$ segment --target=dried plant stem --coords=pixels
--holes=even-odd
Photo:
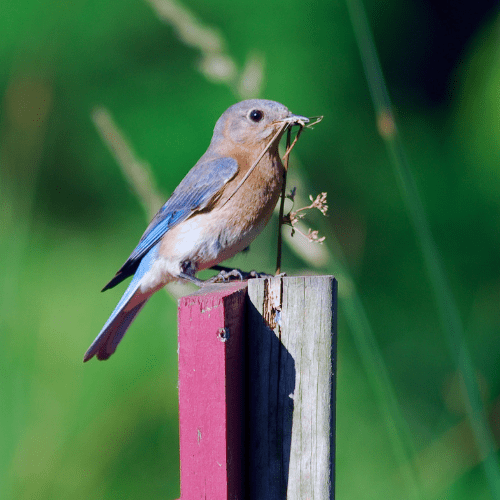
[[[297,134],[292,144],[290,146],[290,141],[291,127],[288,131],[287,142],[287,148],[285,153],[283,157],[283,159],[285,162],[285,170],[289,169],[288,168],[288,157],[292,149],[295,145],[298,140],[301,133],[304,127],[304,125],[299,125],[299,129]]]
[[[292,146],[290,145],[291,141],[291,126],[287,133],[287,138],[286,151],[283,157],[284,163],[283,181],[279,212],[278,225],[277,255],[276,271],[275,275],[281,274],[282,239],[282,230],[284,211],[284,204],[286,196],[286,180],[288,168],[289,156],[288,156],[290,151],[293,146],[297,141],[302,127],[300,129],[298,134],[294,141]]]

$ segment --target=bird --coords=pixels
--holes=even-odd
[[[131,276],[132,280],[109,318],[84,356],[84,363],[95,356],[100,360],[106,360],[113,354],[133,320],[153,294],[171,281],[189,281],[201,286],[205,283],[195,276],[198,271],[210,268],[222,269],[217,265],[248,247],[250,243],[261,231],[269,220],[281,193],[285,170],[278,151],[279,142],[285,131],[295,125],[303,126],[310,121],[307,117],[293,114],[282,103],[261,99],[250,99],[233,104],[217,120],[208,149],[186,175],[149,224],[136,247],[123,265],[102,291],[112,288]]]

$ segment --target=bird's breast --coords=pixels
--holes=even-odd
[[[195,214],[166,233],[161,244],[160,253],[163,257],[171,261],[180,262],[191,261],[199,270],[208,268],[231,257],[248,246],[251,242],[262,230],[269,220],[280,195],[283,177],[283,167],[278,155],[274,156],[264,156],[257,166],[239,188],[241,181],[248,169],[241,168],[237,175],[225,187],[219,198],[210,208]]]

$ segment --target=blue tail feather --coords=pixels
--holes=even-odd
[[[124,310],[138,290],[143,277],[150,269],[158,253],[159,244],[156,244],[143,258],[131,282],[111,315],[96,338],[87,351],[84,357],[84,362],[89,361],[95,354],[99,360],[108,359],[115,351],[118,344],[121,340],[135,317],[147,301],[150,296],[145,296],[144,300],[139,303],[129,310]]]

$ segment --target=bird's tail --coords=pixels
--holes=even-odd
[[[133,278],[113,312],[92,344],[87,351],[84,357],[84,362],[89,361],[95,354],[99,360],[106,360],[114,353],[118,345],[135,317],[139,312],[150,297],[158,288],[145,291],[140,290],[141,280],[150,270],[158,254],[159,244],[157,244],[148,251],[142,258]]]
[[[135,317],[139,312],[152,294],[154,290],[144,293],[139,289],[141,280],[143,273],[136,273],[133,279],[111,315],[96,338],[87,351],[84,357],[84,362],[89,361],[95,354],[99,360],[106,360],[114,353],[118,344],[121,340]]]
[[[117,346],[122,339],[128,328],[135,317],[147,301],[149,296],[129,310],[123,308],[115,314],[113,314],[94,341],[85,354],[84,358],[84,362],[89,361],[95,354],[99,360],[107,360],[115,351]]]

